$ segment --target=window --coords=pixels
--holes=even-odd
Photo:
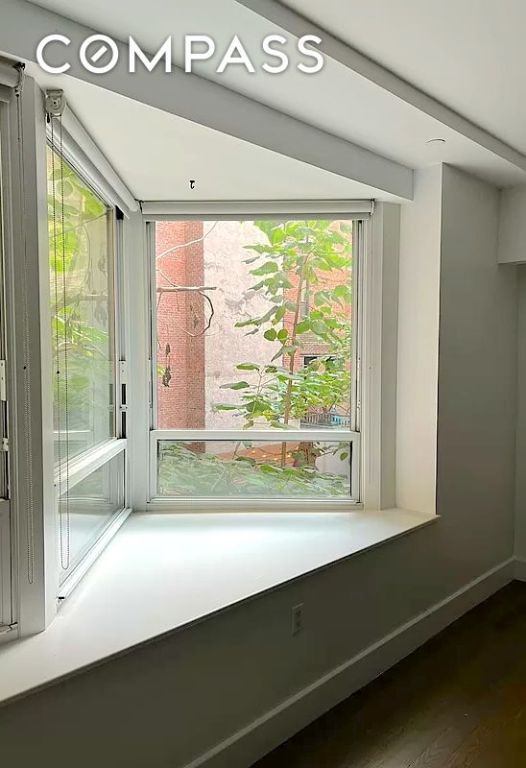
[[[11,520],[9,498],[9,471],[8,454],[0,444],[0,639],[1,637],[1,628],[9,626],[13,620],[11,584],[12,561],[11,544]],[[6,365],[7,331],[4,275],[5,271],[4,250],[4,198],[3,181],[6,165],[3,156],[7,155],[6,126],[6,105],[0,98],[0,440],[8,440],[8,417],[6,397]]]
[[[119,441],[116,405],[115,258],[115,238],[116,212],[84,180],[54,147],[48,147],[48,172],[51,333],[53,365],[53,398],[55,477],[57,500],[59,552],[59,582],[63,583],[81,562],[115,515],[124,509],[124,441]]]
[[[266,499],[359,500],[359,438],[357,418],[357,360],[359,338],[355,337],[358,276],[357,258],[360,222],[329,218],[308,220],[167,220],[152,225],[152,374],[151,499]]]
[[[58,465],[115,436],[114,378],[115,374],[113,296],[113,211],[87,185],[71,166],[61,160],[58,154],[50,149],[48,153],[48,175],[50,187],[50,283],[53,355],[55,372],[54,396],[55,460]]]

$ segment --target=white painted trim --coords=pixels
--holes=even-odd
[[[214,747],[185,765],[184,768],[246,768],[340,702],[367,684],[404,658],[460,617],[513,580],[514,558],[509,558],[464,586],[448,597],[432,606],[298,692]]]
[[[261,217],[274,216],[279,219],[304,218],[330,218],[363,219],[372,215],[374,208],[374,201],[370,200],[269,200],[265,201],[222,201],[182,202],[174,201],[160,202],[150,201],[141,203],[141,209],[145,219],[150,221],[167,219],[171,220],[181,217],[202,219],[208,216],[217,216],[239,220],[248,216]]]
[[[360,261],[363,269],[362,301],[359,312],[363,338],[360,369],[362,382],[360,428],[363,436],[362,449],[363,466],[362,475],[362,498],[366,509],[387,509],[396,505],[395,471],[397,364],[399,236],[399,206],[387,203],[379,203],[376,207],[370,224],[365,230]]]
[[[151,375],[150,361],[151,323],[149,308],[150,273],[152,262],[148,248],[146,229],[141,214],[137,213],[123,221],[123,252],[127,255],[124,261],[125,295],[126,358],[128,366],[127,409],[128,473],[128,489],[127,504],[136,510],[145,510],[148,498],[149,468],[149,449],[150,443],[148,437],[150,425]]]
[[[12,601],[11,566],[11,530],[10,505],[8,500],[0,498],[0,627],[11,624],[13,620]]]
[[[63,466],[62,470],[55,468],[55,485],[58,495],[62,496],[66,491],[71,489],[95,471],[126,449],[127,439],[112,439],[100,446],[81,454],[80,456],[69,461],[67,468]]]
[[[360,502],[361,436],[358,432],[339,430],[234,430],[178,430],[150,430],[150,471],[149,486],[150,490],[149,507],[160,504],[175,511],[183,507],[190,511],[196,511],[196,507],[213,511],[224,511],[230,507],[236,508],[265,510],[269,507],[281,511],[300,508],[304,511],[306,507],[313,505],[313,511],[320,511],[320,505],[324,510],[339,509],[343,506],[350,511]],[[319,442],[341,442],[350,443],[352,447],[351,466],[351,497],[342,500],[329,499],[321,505],[318,499],[285,500],[273,499],[219,499],[191,498],[173,499],[158,496],[157,476],[158,458],[157,443],[162,440],[207,442],[218,441],[261,441],[276,442],[309,440]]]
[[[126,215],[139,209],[139,205],[132,194],[98,146],[80,122],[72,110],[67,105],[62,118],[63,136],[63,149],[65,157],[76,166],[79,171],[94,188],[98,190],[107,201],[121,209]]]
[[[55,601],[58,578],[53,564],[56,560],[56,533],[54,516],[52,399],[48,396],[51,388],[51,365],[48,239],[47,215],[46,132],[42,95],[32,78],[25,77],[21,95],[9,102],[7,117],[8,166],[3,180],[6,185],[3,215],[5,228],[8,353],[8,382],[10,417],[10,448],[11,510],[14,522],[14,573],[16,584],[15,616],[22,636],[42,631],[55,615]]]
[[[312,440],[318,442],[352,442],[359,439],[359,433],[348,430],[335,430],[323,429],[317,430],[309,429],[297,430],[299,429],[237,430],[176,429],[169,430],[152,430],[151,435],[152,440],[199,441],[267,441],[274,442]]]
[[[522,558],[515,558],[515,573],[514,571],[515,579],[517,580],[526,582],[526,559]]]
[[[363,504],[349,498],[343,499],[327,499],[326,501],[314,498],[291,499],[223,498],[212,499],[208,498],[176,498],[154,497],[148,504],[146,511],[150,513],[171,513],[184,514],[207,513],[234,513],[239,512],[277,514],[284,512],[307,514],[311,513],[348,512],[358,512],[363,510]]]
[[[102,533],[86,555],[84,556],[79,564],[64,581],[60,586],[58,592],[58,599],[63,600],[67,598],[83,578],[102,553],[129,516],[132,510],[129,507],[114,515]]]

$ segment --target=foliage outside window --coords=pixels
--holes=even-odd
[[[112,264],[112,212],[75,171],[53,149],[48,149],[48,166],[50,263],[50,286],[54,383],[54,409],[55,459],[57,463],[66,461],[114,436],[113,379],[114,375],[112,311],[113,299]]]
[[[115,371],[113,334],[114,320],[113,251],[113,212],[86,183],[76,171],[52,148],[48,148],[49,275],[50,281],[54,448],[55,453],[60,569],[60,582],[64,581],[96,541],[114,514],[122,508],[124,501],[124,454],[101,466],[97,465],[84,479],[75,484],[71,479],[70,461],[115,437],[114,392]]]
[[[158,427],[165,429],[205,429],[208,434],[199,442],[163,441],[158,445],[158,485],[161,496],[222,496],[349,497],[350,453],[349,442],[318,440],[312,432],[320,429],[349,430],[351,425],[352,261],[352,224],[334,220],[289,221],[213,222],[173,222],[157,225],[157,352],[158,368],[157,407]],[[232,444],[213,440],[213,429],[246,429],[247,438]],[[250,441],[250,430],[275,430],[265,443]],[[287,430],[305,430],[305,439],[293,441],[285,439]],[[176,409],[186,402],[185,414]]]

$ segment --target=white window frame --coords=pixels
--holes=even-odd
[[[4,197],[8,194],[9,158],[9,130],[8,115],[9,103],[12,98],[12,90],[2,84],[2,70],[0,70],[0,336],[0,438],[3,442],[9,438],[8,426],[7,395],[7,305],[5,291],[5,250],[7,234],[4,230],[4,220],[6,214]],[[13,523],[11,512],[9,480],[10,479],[9,452],[4,450],[4,445],[0,444],[0,642],[11,634],[15,619],[12,570],[14,562],[12,551]]]
[[[11,544],[8,558],[5,534],[1,538],[0,569],[9,566],[12,579],[10,591],[13,595],[11,614],[12,632],[0,632],[0,642],[34,634],[45,629],[55,617],[61,599],[69,593],[131,511],[125,484],[125,508],[114,516],[88,554],[59,587],[57,504],[61,489],[55,474],[53,442],[53,402],[49,269],[48,196],[46,163],[47,129],[43,93],[33,79],[7,65],[10,82],[3,81],[4,66],[0,66],[0,98],[2,116],[3,230],[5,244],[7,340],[7,390],[9,413],[9,529]],[[124,217],[137,217],[138,204],[113,171],[107,178],[108,163],[75,119],[68,116],[63,132],[65,155],[79,173],[107,204],[122,211],[115,225],[114,278],[115,296],[124,282],[121,240],[128,222]],[[114,339],[120,354],[115,354],[115,403],[117,436],[70,462],[70,488],[117,455],[123,455],[125,480],[129,479],[127,441],[122,433],[125,408],[120,396],[125,396],[126,368],[129,340],[123,327],[116,324]],[[6,582],[5,578],[0,585],[2,604],[6,605]],[[0,524],[6,531],[6,505],[2,504]],[[115,304],[116,321],[125,310],[124,304]],[[74,125],[73,137],[67,125]],[[82,161],[90,155],[85,169]]]
[[[92,164],[85,165],[84,156],[63,125],[61,147],[65,160],[75,171],[82,180],[112,212],[112,225],[111,229],[112,249],[111,259],[112,321],[113,358],[114,362],[113,397],[115,435],[102,443],[83,452],[67,462],[67,467],[54,467],[54,482],[55,511],[58,518],[60,497],[67,491],[73,490],[75,486],[123,452],[125,471],[124,477],[125,501],[124,508],[114,514],[87,551],[64,579],[60,579],[61,565],[57,561],[57,598],[60,602],[69,595],[102,551],[101,544],[107,545],[131,512],[126,502],[126,454],[127,442],[123,434],[123,415],[125,411],[123,400],[124,345],[125,331],[120,314],[122,281],[121,273],[122,245],[122,229],[118,225],[118,210],[115,200],[106,193],[107,183],[104,178],[98,179]],[[52,377],[50,377],[49,387],[44,394],[53,404]],[[47,148],[51,148],[51,131],[49,125],[46,132]]]
[[[277,203],[265,202],[226,202],[198,204],[144,203],[142,207],[146,226],[146,237],[149,273],[149,317],[150,415],[148,489],[146,503],[149,510],[161,509],[187,512],[244,508],[279,511],[301,509],[306,511],[357,509],[362,507],[362,457],[360,428],[361,418],[361,353],[363,325],[361,298],[365,273],[362,267],[365,251],[367,222],[375,208],[371,201],[346,202],[342,201],[278,201]],[[257,218],[294,219],[334,218],[356,221],[358,246],[353,256],[353,324],[352,364],[354,372],[352,398],[352,428],[347,430],[218,430],[206,429],[184,430],[179,429],[161,430],[156,428],[157,408],[157,350],[154,341],[157,325],[155,293],[156,282],[155,267],[155,221],[196,220],[252,220]],[[157,494],[157,465],[158,443],[164,440],[185,441],[244,440],[282,440],[309,439],[350,443],[352,452],[351,475],[351,496],[343,499],[252,499],[228,497],[214,499],[194,497],[188,498],[162,497]]]

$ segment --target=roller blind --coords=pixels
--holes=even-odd
[[[253,217],[271,219],[325,219],[329,218],[348,219],[365,219],[370,217],[374,209],[374,200],[323,200],[319,201],[307,200],[278,200],[274,201],[204,201],[200,202],[154,201],[141,203],[142,214],[149,220],[197,219],[202,220],[208,216],[228,220],[249,219]]]

